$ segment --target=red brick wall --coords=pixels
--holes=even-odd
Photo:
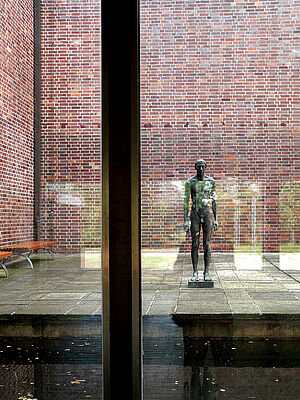
[[[299,169],[295,140],[299,120],[296,115],[296,99],[299,95],[299,59],[296,52],[296,10],[294,1],[234,1],[218,0],[211,2],[172,0],[141,0],[141,112],[142,156],[142,242],[144,247],[155,248],[181,246],[188,248],[189,244],[182,230],[183,220],[183,182],[195,174],[194,163],[199,158],[204,158],[208,165],[207,174],[215,178],[219,200],[219,215],[220,229],[212,240],[216,250],[229,251],[233,249],[260,249],[268,252],[278,250],[280,243],[299,243],[299,200],[300,196]]]
[[[33,123],[33,32],[33,2],[28,0],[8,0],[0,2],[0,136],[0,195],[1,199],[0,210],[0,245],[6,245],[33,238],[33,162],[33,144],[34,140]]]
[[[189,248],[189,240],[182,231],[183,217],[183,182],[195,173],[193,166],[196,159],[202,156],[208,163],[207,173],[216,179],[219,198],[219,212],[220,228],[213,241],[216,250],[227,251],[241,249],[277,251],[280,243],[299,243],[299,178],[297,174],[295,137],[297,125],[295,101],[297,94],[298,66],[295,47],[295,11],[293,2],[216,1],[212,2],[189,1],[143,0],[141,4],[141,128],[142,176],[142,246],[148,248],[175,247]],[[42,227],[43,237],[57,240],[62,251],[100,245],[100,102],[99,3],[91,0],[79,2],[72,1],[48,2],[44,0],[42,4]]]
[[[100,2],[92,0],[76,1],[70,0],[50,1],[42,0],[42,56],[42,112],[42,215],[42,237],[58,241],[60,251],[73,251],[83,247],[100,246],[100,176],[101,168],[100,105]]]

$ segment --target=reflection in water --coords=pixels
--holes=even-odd
[[[300,340],[257,339],[207,338],[191,337],[183,336],[183,330],[172,322],[168,316],[152,315],[143,318],[143,356],[144,400],[240,400],[293,400],[300,399],[299,387],[300,365]]]
[[[23,399],[48,400],[52,399],[61,400],[70,399],[68,400],[91,399],[101,399],[101,393],[102,389],[101,380],[101,368],[96,364],[82,365],[66,364],[36,364],[14,365],[0,365],[0,400],[12,400]]]
[[[201,384],[200,371],[200,367],[194,365],[192,368],[190,384],[188,383],[185,384],[185,400],[214,400],[218,399],[219,387],[213,379],[212,372],[212,367],[214,366],[214,362],[210,345],[208,341],[207,347],[207,351],[206,356],[204,361],[202,382]]]
[[[284,400],[293,400],[299,398],[299,383],[300,350],[299,341],[271,340],[254,340],[246,339],[240,340],[211,338],[207,340],[196,338],[185,338],[185,355],[184,359],[185,369],[185,400],[195,400],[236,399],[245,400],[252,399],[261,400],[265,399]]]
[[[72,400],[88,399],[101,400],[102,396],[102,389],[101,340],[97,339],[16,339],[2,339],[0,346],[0,400],[34,399],[39,400],[63,400],[67,399]]]
[[[300,349],[299,340],[253,340],[247,339],[235,340],[228,338],[182,338],[182,329],[178,327],[167,317],[152,316],[144,320],[143,360],[144,380],[144,400],[220,400],[224,399],[237,400],[294,400],[299,399]],[[102,356],[101,337],[94,339],[28,339],[0,338],[0,400],[16,400],[20,398],[34,398],[38,400],[80,400],[85,399],[102,400]]]

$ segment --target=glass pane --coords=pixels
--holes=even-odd
[[[79,2],[70,0],[64,3],[55,4],[46,2],[42,7],[42,87],[41,176],[41,188],[42,192],[41,205],[41,238],[56,241],[55,249],[60,260],[58,267],[65,276],[69,276],[74,285],[71,292],[78,292],[77,299],[81,300],[71,313],[88,313],[93,314],[99,311],[100,303],[100,292],[101,200],[101,159],[100,100],[100,2]],[[72,287],[66,281],[66,291]],[[64,268],[60,268],[63,262]],[[70,269],[65,270],[68,265]]]
[[[279,382],[286,373],[291,383],[295,371],[287,367],[291,365],[299,368],[299,362],[285,363],[279,354],[267,365],[258,360],[254,348],[259,345],[267,358],[273,348],[286,346],[284,339],[300,338],[296,321],[289,328],[283,321],[299,313],[299,178],[297,174],[299,167],[296,145],[297,120],[295,107],[297,63],[295,47],[295,3],[290,1],[275,3],[172,1],[154,1],[142,0],[141,6],[141,96],[142,276],[144,375],[144,399],[159,398],[222,398],[226,396],[237,398],[256,398],[256,388],[249,386],[243,393],[238,389],[242,384],[241,365],[249,368],[245,376],[258,373],[257,367],[263,367],[264,380],[255,383],[273,396],[283,399],[294,396],[295,386],[287,383],[288,394],[280,396],[273,382]],[[194,166],[199,158],[206,161],[205,177]],[[245,350],[258,362],[252,366],[250,359],[236,362]],[[190,284],[196,263],[199,243],[198,274]],[[212,280],[202,282],[205,265]],[[212,228],[215,218],[215,203],[217,207],[218,231]],[[276,372],[268,369],[275,360]],[[223,352],[227,353],[221,361],[218,354]],[[272,346],[265,346],[265,341],[272,341]],[[209,372],[206,367],[217,368]],[[215,184],[217,200],[214,195]]]
[[[0,261],[0,313],[4,323],[1,335],[8,353],[1,349],[0,359],[3,372],[0,384],[0,398],[46,398],[46,392],[63,399],[72,393],[82,398],[94,396],[96,387],[99,398],[102,386],[101,343],[101,184],[100,23],[100,1],[79,1],[75,0],[34,2],[26,0],[14,1],[1,2],[0,85],[1,196]],[[40,67],[35,51],[40,46]],[[31,355],[25,358],[29,348]],[[15,387],[11,385],[13,374]]]

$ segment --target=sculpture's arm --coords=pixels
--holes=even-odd
[[[218,228],[217,209],[217,197],[215,189],[215,182],[213,186],[212,197],[212,208],[214,216],[214,230],[216,231]]]
[[[188,213],[189,211],[189,202],[191,190],[189,182],[186,182],[185,185],[184,205],[184,230],[187,232],[189,229]]]
[[[212,207],[215,221],[214,222],[214,230],[216,231],[218,228],[217,211],[217,205],[216,200],[212,200]]]

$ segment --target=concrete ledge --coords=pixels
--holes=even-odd
[[[94,316],[84,315],[40,315],[17,314],[13,315],[0,315],[0,337],[26,337],[35,338],[39,337],[50,338],[71,338],[98,337],[102,335],[102,317],[98,315]]]
[[[176,314],[172,314],[172,319],[177,325],[183,328],[183,337],[200,338],[263,338],[292,339],[300,339],[300,315],[296,314],[290,315],[270,314],[258,315],[254,314],[244,315],[221,314],[217,315]]]

